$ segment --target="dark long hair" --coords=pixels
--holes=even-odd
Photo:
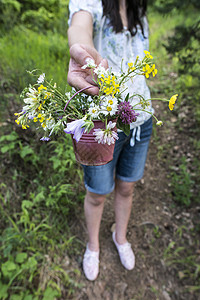
[[[143,37],[144,35],[144,30],[141,18],[145,15],[147,7],[147,0],[126,0],[127,8],[128,29],[132,35],[133,37],[137,32],[137,25],[139,25],[142,31]],[[123,30],[123,26],[119,11],[119,0],[102,0],[103,10],[103,14],[104,16],[108,16],[110,20],[110,24],[112,25],[113,29],[116,33],[120,32]]]

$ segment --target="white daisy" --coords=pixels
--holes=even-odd
[[[93,119],[98,118],[99,114],[100,111],[99,106],[95,105],[92,103],[89,109],[89,113],[92,117]]]
[[[103,102],[102,100],[100,112],[104,114],[105,115],[111,114],[109,115],[112,116],[116,114],[117,113],[118,105],[118,101],[115,97],[108,96],[104,97],[103,98]]]

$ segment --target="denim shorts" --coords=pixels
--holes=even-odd
[[[143,124],[131,130],[129,136],[127,136],[122,132],[118,133],[119,138],[120,139],[116,140],[114,151],[113,160],[105,165],[97,166],[88,166],[82,165],[84,172],[84,181],[86,189],[91,192],[98,194],[104,195],[109,193],[113,191],[115,186],[115,178],[119,179],[126,182],[134,182],[140,180],[143,176],[149,143],[152,131],[152,117]]]

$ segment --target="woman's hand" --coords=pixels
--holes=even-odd
[[[107,60],[102,58],[100,54],[97,52],[95,48],[89,45],[81,44],[76,43],[71,46],[70,51],[70,55],[71,57],[69,62],[68,79],[68,83],[72,86],[79,90],[88,86],[93,86],[93,87],[89,89],[84,91],[85,93],[90,95],[94,95],[98,94],[99,90],[99,89],[93,80],[92,74],[90,69],[82,69],[82,66],[86,64],[88,58],[94,60],[95,64],[99,65],[100,64],[106,69],[108,68],[108,64]]]

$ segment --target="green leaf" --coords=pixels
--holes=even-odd
[[[26,254],[28,253],[25,253],[21,252],[23,253],[18,253],[16,257],[16,260],[14,260],[18,263],[22,263],[26,260],[28,255]]]
[[[9,144],[8,144],[2,147],[1,146],[1,151],[3,154],[9,151],[9,150],[13,150],[14,149],[16,144],[14,142]]]
[[[129,92],[126,96],[125,100],[123,101],[128,102],[129,98]]]
[[[7,293],[9,286],[4,284],[1,282],[0,283],[0,299],[4,300],[5,299],[8,297],[8,293]]]
[[[84,127],[86,132],[89,133],[90,132],[93,127],[94,129],[94,122],[90,121],[91,120],[86,120],[86,121],[83,127]]]
[[[20,12],[21,7],[21,3],[20,5],[19,1],[13,0],[4,0],[0,1],[6,6],[8,6],[8,5],[12,7],[17,11]]]
[[[45,198],[44,191],[39,192],[33,199],[33,202],[36,203],[40,202],[41,201],[45,200]]]
[[[4,276],[7,277],[11,278],[13,276],[13,272],[14,274],[17,270],[18,268],[18,264],[17,266],[14,262],[10,261],[5,262],[3,265],[2,263],[1,269]]]
[[[34,299],[32,295],[27,295],[22,299],[25,300],[33,300]]]
[[[5,267],[7,271],[12,271],[16,269],[17,267],[17,266],[14,262],[10,261],[5,262],[7,263],[2,264],[2,272],[4,268],[5,270]]]
[[[23,147],[21,151],[20,150],[20,155],[22,159],[28,155],[35,153],[34,152],[32,148],[29,147],[31,146],[26,145],[28,146]]]
[[[35,270],[37,266],[37,262],[35,258],[34,257],[30,257],[26,263],[22,264],[22,268],[25,269],[31,270],[33,271]]]
[[[127,136],[130,134],[130,126],[131,125],[122,123],[121,119],[118,118],[117,123],[117,128],[118,128],[124,132]]]
[[[4,135],[0,137],[0,142],[7,141],[15,141],[18,137],[17,133],[13,132],[12,133],[8,135]]]
[[[22,200],[22,210],[25,208],[30,209],[28,208],[32,208],[34,204],[33,203],[33,202],[28,200],[24,200],[23,202]]]
[[[11,294],[10,300],[22,300],[23,299],[23,295],[22,294],[18,295],[20,294],[13,294],[12,296]]]
[[[49,160],[53,162],[53,168],[54,170],[61,166],[61,161],[58,157],[54,156],[55,157],[51,157]]]
[[[47,287],[47,288],[44,293],[44,295],[42,299],[43,300],[53,300],[57,297],[61,295],[60,294],[57,290],[52,289],[51,287]]]

